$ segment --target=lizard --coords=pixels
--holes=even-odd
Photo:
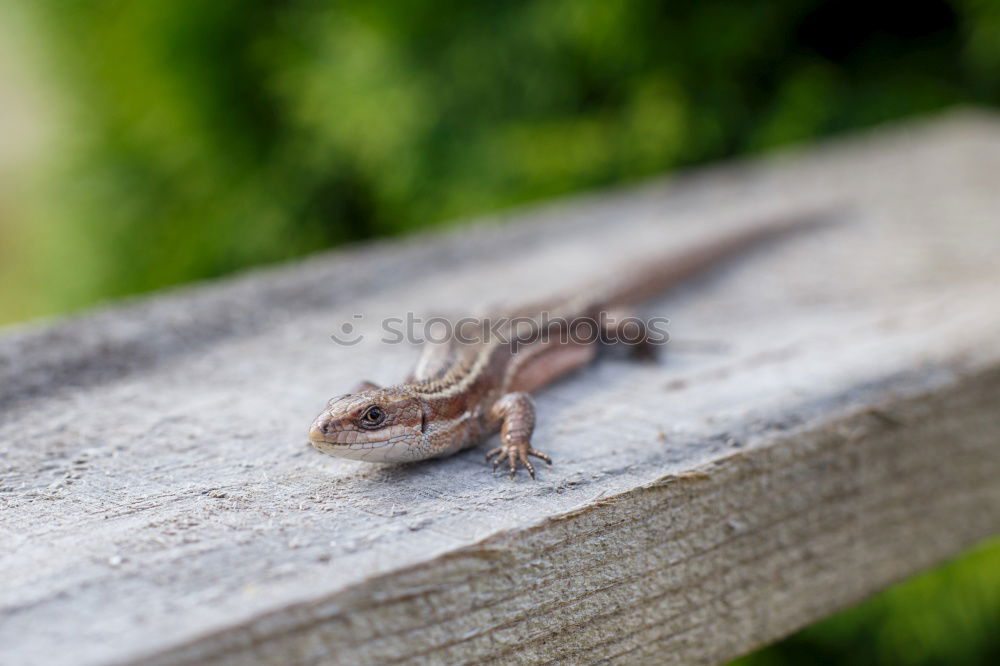
[[[526,305],[498,315],[507,325],[499,329],[500,334],[471,340],[454,335],[446,343],[427,345],[415,369],[401,384],[383,387],[368,381],[360,382],[351,392],[331,399],[309,428],[309,442],[326,454],[372,462],[407,462],[447,456],[474,445],[500,431],[500,444],[485,453],[494,470],[505,462],[513,479],[520,463],[535,480],[534,457],[552,465],[550,456],[534,448],[531,441],[537,415],[531,394],[595,360],[601,347],[622,338],[621,323],[641,321],[634,317],[610,318],[601,313],[621,313],[717,266],[725,260],[788,231],[804,228],[827,217],[824,211],[809,211],[748,225],[680,253],[631,264],[619,271],[617,277],[593,288],[583,288],[548,303]],[[630,337],[637,355],[646,357],[656,343],[645,329]],[[488,320],[475,320],[474,330],[487,332]],[[584,335],[581,328],[586,325],[591,334]]]

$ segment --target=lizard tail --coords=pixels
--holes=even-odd
[[[678,251],[666,256],[661,255],[649,260],[637,262],[624,269],[609,289],[598,297],[600,307],[636,304],[661,295],[680,284],[718,266],[728,260],[785,235],[814,228],[830,223],[841,209],[837,208],[817,208],[776,217],[764,223],[754,223],[699,245]]]

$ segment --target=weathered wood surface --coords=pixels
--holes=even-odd
[[[351,249],[46,325],[7,331],[0,340],[0,664],[369,663],[406,659],[438,663],[624,660],[661,663],[716,663],[767,643],[1000,531],[1000,120],[962,112],[758,161],[720,167],[634,189],[571,201],[443,235]],[[672,348],[656,366],[608,360],[540,395],[537,441],[557,462],[534,483],[491,476],[478,449],[446,460],[410,466],[375,466],[323,456],[305,446],[304,431],[325,400],[359,379],[398,380],[414,360],[413,348],[376,341],[380,316],[459,311],[525,293],[556,290],[653,247],[684,244],[763,214],[832,201],[853,206],[843,223],[772,244],[653,306],[649,313],[671,317]],[[358,311],[365,342],[338,348],[327,336]]]

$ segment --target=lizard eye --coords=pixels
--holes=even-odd
[[[372,405],[361,416],[361,424],[368,427],[374,427],[380,425],[385,420],[386,416],[384,409],[377,405]]]

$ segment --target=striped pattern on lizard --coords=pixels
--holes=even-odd
[[[611,344],[620,336],[615,328],[623,319],[599,317],[602,312],[622,313],[737,254],[788,231],[803,228],[825,217],[821,212],[809,212],[749,226],[684,252],[639,264],[622,271],[603,288],[579,290],[587,296],[570,296],[544,304],[528,305],[497,316],[511,323],[489,340],[428,345],[412,374],[401,384],[383,388],[364,381],[350,393],[331,399],[309,429],[309,442],[323,453],[372,462],[409,462],[445,456],[475,445],[499,430],[500,444],[485,454],[495,467],[505,463],[512,478],[520,464],[535,479],[532,456],[551,464],[550,457],[533,447],[531,440],[537,414],[530,394],[594,360],[602,345]],[[569,335],[583,326],[601,325],[596,336]],[[634,350],[641,356],[651,351],[645,330]]]

